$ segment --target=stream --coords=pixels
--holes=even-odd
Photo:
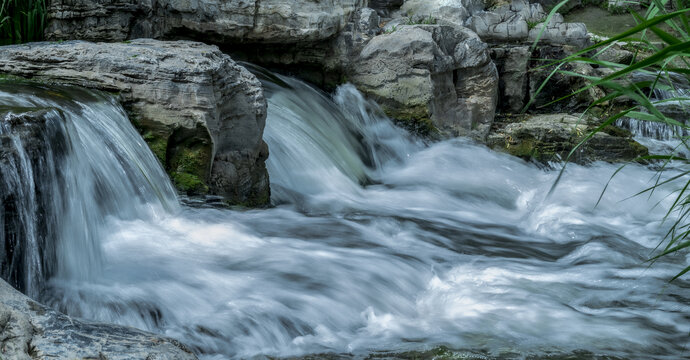
[[[58,267],[38,298],[48,305],[74,316],[132,326],[180,339],[203,360],[298,356],[331,353],[363,357],[378,351],[428,350],[440,345],[486,357],[539,358],[585,351],[595,355],[641,359],[690,359],[690,284],[687,277],[668,283],[689,261],[687,254],[666,257],[650,266],[646,262],[669,226],[660,222],[673,202],[677,184],[666,185],[650,195],[633,196],[655,183],[656,171],[642,165],[628,165],[614,177],[597,207],[597,200],[618,165],[598,162],[589,166],[569,165],[554,192],[547,196],[559,173],[460,139],[427,144],[394,125],[373,102],[366,99],[351,85],[342,85],[331,96],[293,78],[273,75],[263,77],[269,109],[265,137],[271,152],[268,162],[274,207],[252,210],[214,208],[188,198],[177,205],[170,184],[117,103],[105,95],[73,94],[64,97],[0,86],[0,102],[14,106],[59,108],[63,121],[86,130],[71,130],[74,151],[66,155],[58,167],[62,177],[77,179],[69,192],[59,190],[57,210],[78,208],[93,219],[66,212],[56,234]],[[117,129],[102,130],[102,123],[117,124]],[[668,178],[680,170],[669,169],[662,176]],[[101,156],[103,142],[112,156]],[[136,167],[117,166],[134,160]]]

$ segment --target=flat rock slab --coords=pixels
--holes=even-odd
[[[565,114],[520,115],[494,124],[495,128],[487,138],[487,144],[495,150],[505,152],[522,158],[526,160],[534,160],[540,162],[561,161],[566,159],[573,148],[577,145],[601,123],[589,116],[585,116]],[[648,154],[648,149],[634,141],[628,131],[611,126],[597,133],[580,147],[570,160],[577,163],[588,163],[594,161],[605,161],[610,162],[629,161]]]
[[[2,47],[0,51],[0,74],[11,75],[70,84],[116,93],[132,119],[180,189],[192,192],[204,192],[224,196],[228,202],[253,205],[268,203],[268,177],[264,163],[267,156],[267,148],[262,138],[266,115],[266,103],[260,82],[249,72],[215,47],[196,42],[141,39],[119,43],[97,43],[78,41],[55,43],[44,42]]]
[[[57,312],[34,301],[17,291],[0,279],[0,344],[0,358],[16,360],[71,359],[148,360],[193,360],[198,359],[189,349],[178,341],[128,327],[78,320]]]

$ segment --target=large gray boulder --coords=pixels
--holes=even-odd
[[[137,126],[180,190],[195,193],[209,193],[224,196],[228,202],[251,205],[266,204],[269,196],[268,177],[264,162],[267,156],[267,148],[262,138],[266,114],[266,104],[260,82],[249,72],[213,46],[188,41],[168,42],[142,39],[124,43],[93,43],[80,41],[59,43],[34,43],[0,48],[0,74],[61,82],[116,93],[129,113],[131,121]]]
[[[47,39],[52,40],[78,39],[96,41],[121,41],[138,37],[171,38],[177,37],[202,39],[226,43],[252,42],[271,43],[292,43],[317,41],[332,37],[344,27],[351,13],[363,6],[363,0],[228,0],[147,0],[143,1],[127,0],[52,0],[48,6]]]
[[[193,360],[198,359],[190,350],[178,341],[124,326],[104,324],[72,318],[41,305],[15,290],[4,281],[0,280],[0,342],[0,358],[16,360],[84,359],[133,360],[149,359],[154,360]]]
[[[365,46],[349,71],[348,79],[366,94],[373,97],[390,116],[422,132],[438,132],[443,136],[469,135],[480,138],[485,136],[493,119],[496,104],[497,74],[488,52],[488,47],[471,31],[466,28],[447,23],[435,25],[402,25],[393,32],[375,37]]]

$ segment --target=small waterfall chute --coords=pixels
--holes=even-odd
[[[111,216],[122,218],[141,218],[154,207],[172,211],[178,206],[175,191],[161,166],[146,144],[130,123],[123,109],[109,96],[71,87],[44,86],[30,83],[2,82],[0,86],[0,102],[4,110],[0,125],[0,139],[2,146],[0,157],[0,196],[3,202],[0,211],[0,242],[3,252],[2,275],[16,287],[33,297],[38,296],[44,280],[53,275],[71,278],[87,278],[101,270],[102,256],[99,242],[104,223]]]
[[[268,144],[271,152],[267,165],[271,178],[273,202],[298,202],[305,197],[329,193],[347,194],[357,192],[364,184],[380,181],[380,171],[387,163],[401,160],[407,155],[420,149],[421,145],[404,130],[394,126],[375,103],[366,99],[351,85],[347,84],[339,86],[333,97],[299,80],[271,73],[256,67],[252,67],[264,84],[269,109],[264,138]]]

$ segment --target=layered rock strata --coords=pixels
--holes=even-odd
[[[0,74],[71,84],[115,93],[129,113],[131,121],[137,126],[180,190],[191,193],[207,193],[221,195],[229,202],[236,204],[258,205],[267,203],[269,198],[268,177],[264,162],[268,155],[267,147],[262,139],[266,115],[266,104],[260,82],[249,72],[213,46],[188,41],[166,42],[142,39],[119,43],[66,42],[62,43],[35,43],[0,48]]]

